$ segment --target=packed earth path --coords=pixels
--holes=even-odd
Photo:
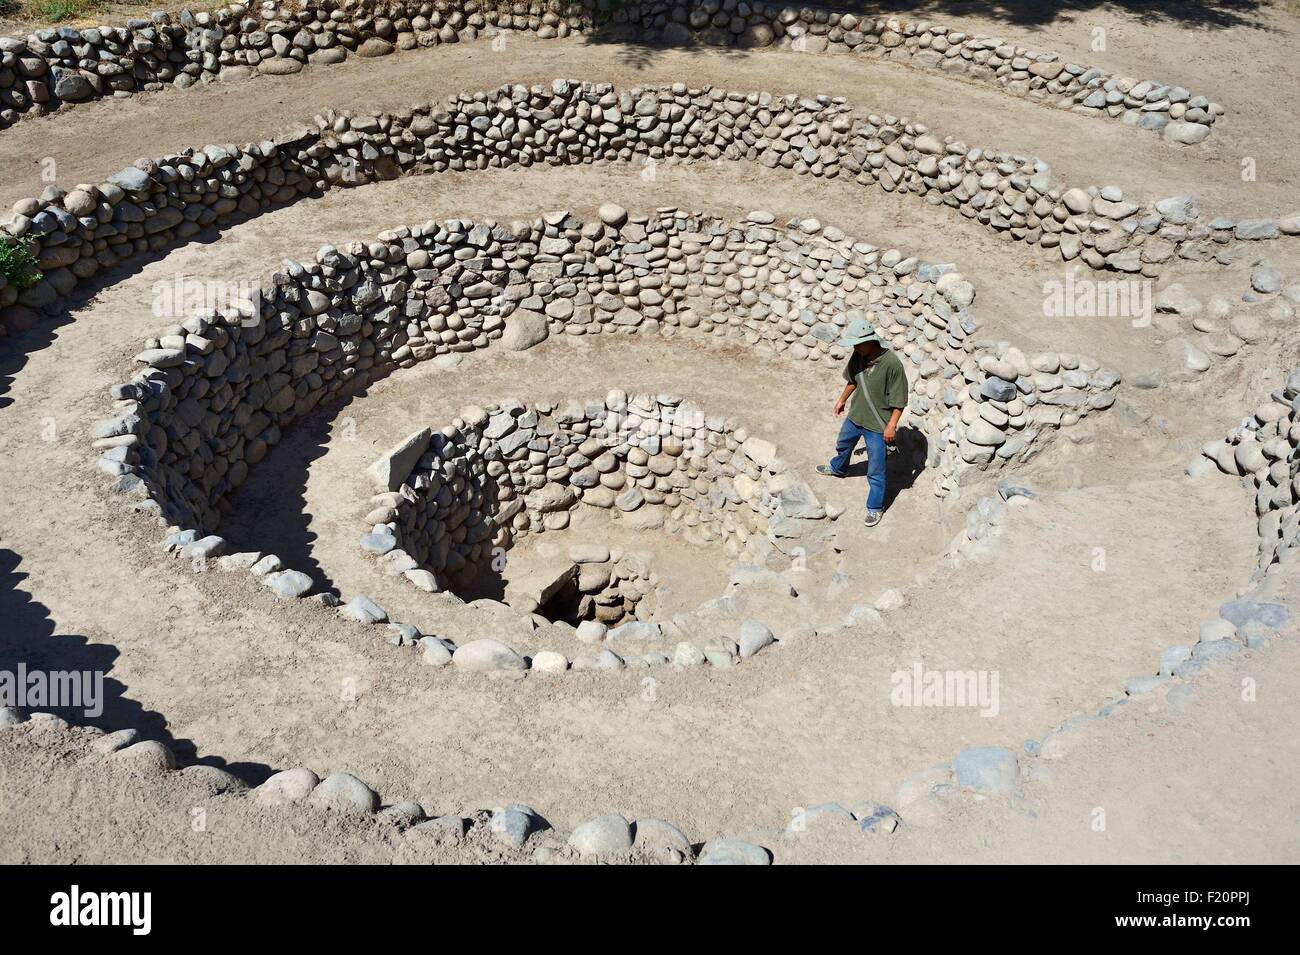
[[[1228,264],[1175,261],[1155,284],[1159,309],[1150,327],[1115,317],[1046,317],[1043,286],[1064,276],[1061,261],[913,197],[721,160],[715,163],[539,166],[409,176],[301,199],[98,277],[48,321],[0,340],[0,607],[5,665],[107,671],[108,701],[95,726],[164,742],[182,766],[223,767],[254,785],[291,766],[355,774],[390,804],[414,799],[428,816],[466,816],[522,802],[564,831],[603,814],[672,821],[696,842],[750,837],[780,862],[1293,861],[1297,799],[1285,773],[1297,755],[1294,624],[1234,655],[1184,694],[1143,685],[1104,719],[1090,719],[1247,587],[1257,564],[1256,492],[1239,457],[1238,481],[1188,463],[1291,381],[1298,339],[1274,291],[1202,374],[1170,342],[1197,331],[1220,341],[1215,296],[1235,302],[1272,269],[1290,289],[1300,276],[1300,238],[1279,239]],[[734,667],[486,675],[421,664],[420,653],[315,601],[284,601],[239,574],[202,572],[164,552],[162,527],[106,488],[89,455],[90,427],[111,411],[107,389],[131,375],[134,356],[169,323],[149,307],[177,274],[262,283],[286,260],[431,220],[530,221],[561,210],[590,223],[612,202],[636,215],[673,207],[740,222],[757,209],[954,267],[975,285],[979,339],[1090,356],[1124,378],[1116,405],[1061,431],[1038,455],[945,501],[923,473],[899,491],[880,527],[861,527],[864,482],[817,478],[839,425],[830,407],[842,383],[829,363],[793,363],[733,336],[556,336],[518,353],[490,350],[404,369],[298,421],[235,493],[218,529],[232,551],[273,552],[347,600],[361,593],[422,634],[454,635],[480,626],[468,609],[382,573],[358,547],[373,461],[420,427],[444,428],[471,406],[604,399],[609,391],[682,396],[770,443],[836,516],[837,550],[776,568],[826,620],[799,636],[801,610],[754,592],[780,643]],[[1232,107],[1208,141],[1186,149],[1119,124],[1051,109],[962,79],[856,58],[764,51],[675,50],[580,38],[463,43],[269,77],[88,103],[0,131],[0,204],[42,193],[42,160],[53,158],[61,186],[99,182],[143,155],[267,138],[324,110],[392,111],[462,92],[571,76],[624,88],[669,83],[844,96],[855,115],[892,112],[968,142],[1041,158],[1065,184],[1120,187],[1136,203],[1190,192],[1209,214],[1276,218],[1300,212],[1300,167],[1282,117],[1300,108],[1300,88],[1286,83],[1297,23],[1278,14],[1270,29],[1144,23],[1104,8],[1035,28],[1034,45],[1082,50],[1094,23],[1109,27],[1110,45],[1086,61],[1209,89]],[[563,843],[503,843],[487,825],[435,838],[350,813],[301,815],[248,799],[215,799],[220,787],[200,773],[166,775],[96,756],[91,734],[30,721],[0,730],[0,830],[4,861],[459,861],[575,858]],[[1074,719],[1012,793],[953,795],[925,774],[968,747],[1003,747],[1037,757],[1045,733]],[[929,669],[997,672],[1001,691],[997,719],[967,707],[898,708],[890,681],[919,662]],[[643,531],[645,548],[687,606],[733,591],[730,556],[714,545]],[[776,837],[810,805],[870,802],[896,808],[903,822],[888,840],[828,825]],[[1009,495],[977,533],[967,509],[997,497],[997,476],[1033,490],[1033,499]],[[566,544],[634,539],[589,518],[564,531]],[[1276,566],[1259,598],[1286,603],[1297,585],[1294,561]],[[216,805],[206,839],[189,838],[186,806]],[[1007,24],[970,16],[946,19],[973,32],[1012,34]],[[518,648],[583,652],[531,635]],[[1113,807],[1109,833],[1090,827],[1096,807]],[[1238,688],[1257,679],[1260,702],[1243,706]]]

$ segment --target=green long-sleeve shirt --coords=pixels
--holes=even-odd
[[[908,384],[905,370],[899,357],[891,350],[882,350],[871,362],[855,351],[846,362],[843,376],[845,381],[856,385],[848,401],[848,417],[859,426],[881,434],[886,429],[892,409],[905,409],[908,398]],[[872,409],[873,402],[878,416]]]

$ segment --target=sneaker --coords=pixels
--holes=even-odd
[[[864,520],[864,525],[867,527],[873,527],[879,523],[882,517],[882,513],[878,511],[867,511]]]
[[[846,475],[834,471],[828,464],[820,464],[815,467],[816,474],[817,473],[824,476],[829,476],[838,478],[842,478]]]

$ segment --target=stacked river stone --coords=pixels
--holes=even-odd
[[[528,407],[514,400],[489,409],[471,408],[440,432],[418,431],[380,462],[379,471],[390,488],[371,500],[373,525],[362,539],[362,548],[424,589],[470,589],[518,539],[526,535],[568,528],[572,511],[582,505],[608,511],[624,525],[639,530],[688,531],[694,540],[720,542],[732,556],[765,557],[772,551],[814,553],[828,544],[827,512],[808,485],[789,471],[770,444],[671,395],[631,395],[614,390],[602,401],[573,401],[561,407]],[[419,459],[406,475],[397,460],[409,461],[417,454]]]
[[[195,316],[165,330],[136,357],[145,368],[132,381],[113,387],[118,413],[92,429],[103,467],[126,490],[142,492],[165,523],[209,531],[217,525],[226,497],[297,418],[357,387],[422,360],[487,347],[529,349],[554,334],[698,334],[694,322],[718,335],[737,335],[787,358],[818,361],[838,369],[848,353],[834,342],[841,328],[858,315],[869,314],[913,372],[912,426],[925,436],[940,495],[956,490],[963,470],[1027,458],[1039,437],[1113,401],[1118,376],[1076,356],[1052,352],[1029,358],[1007,343],[978,343],[961,317],[974,289],[956,273],[847,239],[806,220],[790,230],[776,227],[765,213],[742,225],[666,210],[651,218],[608,205],[597,222],[581,223],[562,213],[507,228],[456,221],[398,230],[340,249],[325,247],[309,265],[287,264],[249,310]]]
[[[108,267],[173,248],[208,227],[223,228],[267,209],[324,191],[412,174],[522,165],[736,160],[828,179],[847,177],[865,185],[914,194],[930,205],[949,207],[1000,235],[1049,249],[1093,267],[1154,277],[1172,257],[1201,260],[1231,256],[1229,245],[1300,233],[1300,216],[1239,221],[1219,216],[1204,223],[1190,196],[1173,197],[1145,206],[1126,200],[1116,187],[1054,187],[1044,162],[942,138],[922,124],[887,115],[855,119],[843,98],[735,93],[683,84],[618,91],[606,85],[557,80],[549,86],[512,86],[450,98],[445,108],[422,106],[398,113],[354,116],[330,111],[272,141],[240,145],[213,145],[155,159],[143,159],[101,183],[47,188],[41,196],[18,201],[3,228],[5,240],[29,243],[44,276],[29,287],[0,286],[0,333],[29,327],[85,280]]]
[[[110,95],[123,96],[170,86],[183,89],[201,82],[240,80],[254,74],[280,76],[343,61],[351,56],[378,57],[398,51],[474,40],[486,35],[498,42],[517,31],[542,39],[599,33],[663,45],[758,48],[776,46],[811,54],[853,54],[953,74],[1055,107],[1117,120],[1139,128],[1160,131],[1171,141],[1190,145],[1204,140],[1224,107],[1176,85],[1124,76],[1063,60],[1059,55],[922,21],[869,17],[854,13],[725,0],[643,0],[614,4],[599,0],[552,0],[546,3],[463,0],[376,3],[371,0],[312,0],[292,6],[269,0],[260,4],[234,4],[208,12],[155,13],[120,27],[46,28],[23,38],[0,38],[0,127],[26,115]]]

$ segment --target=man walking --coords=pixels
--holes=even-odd
[[[836,417],[849,410],[838,435],[835,455],[829,464],[815,467],[818,474],[845,478],[852,453],[861,438],[867,449],[869,491],[864,522],[867,527],[876,526],[881,518],[886,496],[886,466],[887,446],[894,443],[898,424],[907,402],[908,388],[906,373],[901,361],[894,352],[883,347],[882,341],[867,320],[858,319],[851,322],[837,344],[853,349],[843,373],[846,384],[834,407]]]

